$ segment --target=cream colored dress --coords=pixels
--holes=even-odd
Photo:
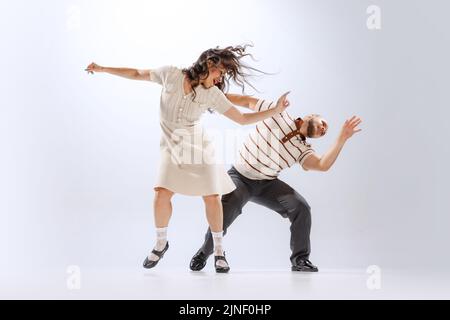
[[[216,160],[213,142],[202,127],[199,121],[202,114],[210,108],[218,113],[222,114],[233,106],[225,96],[221,90],[216,87],[205,89],[201,85],[196,88],[196,97],[193,102],[193,92],[185,96],[183,87],[184,76],[181,69],[171,66],[167,66],[150,71],[150,80],[162,85],[162,90],[160,104],[160,122],[162,133],[160,148],[161,154],[159,172],[155,188],[165,188],[175,193],[192,196],[221,195],[230,193],[236,188],[233,182],[225,170],[224,166]]]

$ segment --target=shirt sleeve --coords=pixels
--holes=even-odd
[[[150,70],[150,81],[157,83],[163,86],[165,86],[170,76],[177,68],[173,66],[164,66],[159,68]]]
[[[298,161],[301,166],[303,169],[303,170],[307,171],[309,170],[304,167],[304,163],[308,157],[315,153],[314,148],[313,150],[309,144],[302,143],[300,147],[302,153],[299,158]]]
[[[211,104],[211,108],[221,114],[225,113],[226,112],[234,106],[228,99],[225,95],[218,87],[215,86],[210,89],[211,94],[209,103]]]

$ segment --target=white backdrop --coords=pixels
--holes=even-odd
[[[211,47],[253,42],[255,46],[251,51],[258,60],[253,65],[274,75],[254,80],[262,98],[274,99],[286,90],[291,90],[291,114],[300,116],[311,112],[323,114],[330,121],[329,135],[313,145],[318,152],[325,152],[334,140],[345,118],[354,114],[362,116],[364,131],[349,142],[335,166],[328,174],[305,172],[298,167],[283,172],[281,178],[299,191],[309,202],[313,210],[312,251],[311,260],[321,268],[363,268],[375,264],[383,268],[448,268],[449,216],[448,185],[450,161],[447,126],[449,99],[449,29],[446,22],[450,5],[445,1],[367,1],[229,0],[223,5],[210,1],[29,1],[0,1],[0,85],[1,95],[0,138],[1,142],[0,173],[0,272],[31,272],[43,269],[64,270],[69,264],[89,268],[138,267],[153,244],[152,198],[158,160],[160,130],[158,120],[159,86],[152,83],[131,81],[103,74],[88,76],[83,70],[92,60],[102,65],[151,68],[169,64],[184,67],[194,62],[202,51]],[[266,209],[250,203],[225,239],[229,260],[233,268],[275,268],[289,270],[289,222]],[[162,268],[188,267],[189,259],[201,243],[206,224],[201,199],[178,196],[174,199],[174,215],[169,233],[171,249]],[[369,30],[366,25],[368,5],[381,7],[382,30]],[[204,125],[222,129],[237,129],[237,125],[218,115],[207,115]]]

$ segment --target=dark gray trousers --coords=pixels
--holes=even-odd
[[[242,175],[234,167],[227,171],[237,187],[233,192],[222,197],[224,234],[226,234],[228,228],[241,213],[244,206],[250,201],[259,204],[272,210],[278,213],[285,218],[289,218],[291,225],[290,229],[291,233],[290,247],[292,252],[291,261],[293,265],[298,258],[308,259],[310,254],[311,208],[303,197],[288,185],[279,179],[271,180],[251,180]],[[210,230],[208,228],[203,245],[199,250],[209,257],[213,252],[213,242]]]

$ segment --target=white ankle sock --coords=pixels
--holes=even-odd
[[[157,228],[156,231],[156,244],[154,248],[154,250],[159,251],[165,250],[164,249],[167,243],[167,229],[169,228],[165,227],[167,228]],[[154,261],[158,261],[160,258],[152,253],[150,253],[149,258],[149,260]]]
[[[223,241],[223,231],[217,233],[211,232],[212,234],[214,246],[214,255],[217,256],[224,256]],[[219,260],[216,265],[220,267],[228,267],[228,265],[225,261],[221,260]]]

